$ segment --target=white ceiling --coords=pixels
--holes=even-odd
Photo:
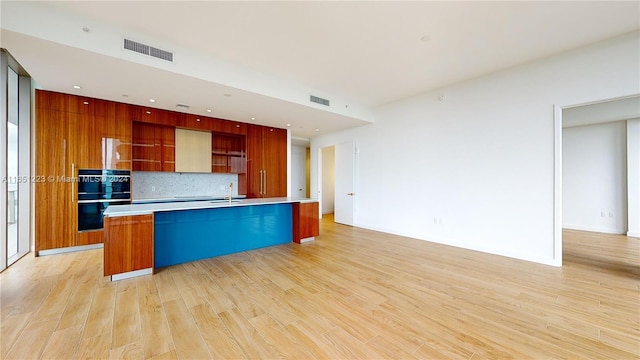
[[[214,116],[249,122],[255,117],[255,122],[282,127],[290,123],[293,136],[306,138],[375,121],[371,111],[380,105],[640,29],[640,2],[584,1],[439,2],[359,1],[350,2],[324,1],[259,2],[183,1],[96,2],[82,1],[14,3],[2,0],[2,47],[7,48],[43,88],[72,93],[71,83],[80,82],[84,87],[78,93],[119,101],[149,105],[148,97],[157,98],[154,106],[172,109],[177,102],[191,105],[189,112],[207,115],[204,109],[212,107]],[[175,52],[176,65],[158,64],[124,53],[120,43],[124,36]],[[307,103],[309,93],[331,99],[331,109]],[[90,33],[82,33],[84,25],[90,29]]]

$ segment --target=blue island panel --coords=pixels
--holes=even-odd
[[[292,207],[291,203],[262,205],[227,207],[205,209],[158,212],[154,213],[154,267],[158,268],[238,252],[270,246],[289,243],[292,241]]]

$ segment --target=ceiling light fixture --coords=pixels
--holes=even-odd
[[[212,109],[207,109],[206,111],[209,113],[213,112],[212,111]]]
[[[81,86],[77,85],[73,85],[73,88],[76,89],[81,89]]]
[[[255,117],[251,117],[251,120],[255,120]]]
[[[317,128],[314,130],[317,132],[321,131]]]
[[[291,124],[289,123],[286,124],[287,127],[291,127]]]
[[[152,98],[148,100],[151,102],[154,103],[156,100]]]

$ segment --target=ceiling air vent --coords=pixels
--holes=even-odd
[[[150,56],[171,62],[173,62],[173,53],[163,50],[141,43],[127,39],[124,39],[124,49],[132,51],[145,55]]]
[[[321,98],[316,96],[310,95],[310,101],[316,103],[327,106],[330,106],[330,101],[326,99]]]
[[[189,109],[189,105],[183,104],[177,104],[176,107],[176,109],[181,110],[187,110]]]

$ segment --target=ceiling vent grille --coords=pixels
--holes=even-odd
[[[141,43],[128,39],[124,39],[124,49],[132,51],[145,55],[168,61],[173,63],[173,53],[163,50]]]
[[[330,101],[326,99],[321,98],[316,96],[310,95],[310,101],[312,102],[326,106],[330,106]]]

